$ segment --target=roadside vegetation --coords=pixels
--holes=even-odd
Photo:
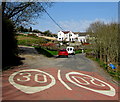
[[[39,52],[37,53],[42,54],[48,57],[53,57],[53,56],[58,54],[58,52],[56,51],[52,51],[45,49],[47,48],[35,46],[35,49]]]
[[[91,42],[90,49],[93,50],[87,53],[86,52],[86,56],[93,59],[99,63],[101,67],[102,67],[109,73],[111,73],[109,74],[115,78],[115,79],[120,80],[120,61],[119,57],[120,57],[118,50],[119,52],[119,41],[118,37],[119,39],[118,32],[118,24],[116,23],[106,24],[103,22],[98,22],[100,21],[93,23],[92,23],[88,29],[87,32],[90,33],[88,34],[94,38],[89,42]],[[110,65],[111,64],[113,65],[117,68],[112,68]]]
[[[40,45],[44,43],[48,43],[47,42],[44,38],[41,38],[33,36],[21,35],[20,34],[16,36],[17,40],[18,40],[17,43],[19,45],[33,46]]]
[[[41,15],[44,11],[44,9],[48,9],[47,8],[52,6],[53,3],[49,2],[2,2],[0,5],[2,16],[2,36],[3,34],[2,39],[2,66],[3,70],[6,69],[10,68],[12,66],[22,64],[20,60],[22,59],[18,56],[18,50],[17,41],[15,35],[16,37],[16,28],[21,26],[22,25],[24,26],[28,24],[33,23],[32,21],[38,17],[42,16]]]
[[[31,46],[35,47],[35,49],[39,52],[37,53],[42,54],[48,57],[52,57],[56,55],[58,55],[58,50],[62,49],[64,47],[62,46],[58,46],[59,42],[55,41],[54,40],[54,44],[52,41],[47,41],[46,39],[33,36],[30,36],[18,34],[16,37],[17,39],[17,43],[18,45]],[[80,49],[76,49],[78,50],[75,50],[76,55],[77,54],[82,53],[82,50]],[[64,48],[66,47],[65,45]]]

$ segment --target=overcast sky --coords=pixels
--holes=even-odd
[[[65,30],[70,30],[75,32],[79,32],[86,31],[90,24],[96,21],[104,21],[105,23],[116,22],[118,21],[118,2],[55,2],[52,7],[47,9],[47,11],[54,20]],[[61,30],[49,17],[46,13],[43,13],[41,18],[37,18],[34,26],[30,25],[34,28],[32,29],[39,29],[40,31],[44,31],[49,30],[53,33],[57,33],[60,29]]]

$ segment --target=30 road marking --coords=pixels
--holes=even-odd
[[[15,87],[23,92],[28,94],[32,94],[37,92],[42,91],[51,87],[56,84],[56,82],[55,78],[51,75],[43,71],[36,69],[26,69],[28,70],[23,70],[13,73],[9,78],[9,82]],[[34,71],[42,73],[49,76],[51,80],[51,83],[46,86],[40,86],[34,87],[17,84],[14,80],[14,77],[18,74],[22,72],[26,72],[27,71]],[[17,79],[20,81],[29,81],[30,80],[30,76],[31,76],[29,72],[28,76],[24,75],[26,76],[22,76],[26,78],[26,80]],[[35,80],[35,81],[38,79],[36,79],[38,75],[36,75]]]
[[[36,69],[27,69],[25,70],[21,70],[10,75],[9,80],[10,83],[16,88],[20,90],[25,93],[30,94],[31,94],[42,91],[48,89],[52,87],[56,84],[56,79],[50,74],[44,71],[43,71]],[[65,74],[66,79],[73,84],[77,86],[94,92],[105,95],[110,96],[115,96],[115,92],[116,92],[114,88],[112,86],[105,82],[99,79],[86,74],[84,74],[80,72],[75,72],[71,71],[73,72],[69,72]],[[26,82],[31,81],[32,72],[36,72],[38,73],[33,76],[34,81],[38,83],[39,84],[47,83],[48,81],[47,75],[49,77],[50,83],[46,85],[42,86],[27,86],[19,84],[16,82],[15,82],[14,78],[16,75],[20,75],[19,79],[18,77],[17,80],[18,82],[22,82],[22,83]],[[58,70],[57,76],[59,81],[69,90],[74,90],[62,79],[61,74],[61,70]],[[88,86],[93,85],[99,88],[102,88],[100,89],[102,90],[98,89],[99,90],[95,89],[92,89],[94,88]],[[40,76],[42,76],[43,80],[38,80],[39,75]],[[106,89],[102,89],[103,88],[105,87],[109,87],[109,89],[105,90]],[[98,83],[94,82],[97,81]],[[90,80],[87,80],[88,79]]]

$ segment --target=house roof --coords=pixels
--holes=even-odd
[[[85,36],[89,34],[86,33],[79,33],[79,36]]]
[[[75,34],[79,34],[81,32],[72,32]]]
[[[65,34],[66,34],[70,32],[71,31],[61,31]]]
[[[84,36],[89,35],[85,32],[74,32],[74,34],[78,34],[80,36]]]
[[[74,34],[78,34],[80,36],[84,36],[89,35],[85,32],[73,32]],[[67,34],[71,31],[61,31],[65,34]]]

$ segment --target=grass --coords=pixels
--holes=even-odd
[[[53,57],[53,56],[58,54],[58,52],[56,51],[52,51],[45,49],[46,48],[36,46],[35,49],[39,52],[37,53],[42,54],[48,57]]]
[[[102,67],[105,69],[107,69],[107,64],[106,64],[102,61],[99,59],[95,59],[95,62],[96,60],[99,64],[101,68]]]
[[[54,55],[58,55],[58,51],[54,51],[46,50],[47,51],[54,56]]]
[[[32,46],[35,47],[38,52],[39,53],[44,55],[48,57],[51,57],[58,54],[58,51],[52,51],[47,49],[43,47],[40,47],[41,44],[46,43],[46,40],[43,38],[36,37],[23,35],[18,35],[16,36],[18,41],[18,45]],[[37,46],[36,47],[36,45],[37,45]]]
[[[120,81],[120,71],[116,72],[117,71],[113,72],[115,71],[109,71],[109,73],[116,81]]]
[[[75,53],[76,54],[82,53],[82,50],[76,50]]]
[[[53,51],[44,47],[40,47],[40,45],[44,43],[44,44],[47,43],[45,39],[43,38],[41,38],[33,36],[19,35],[16,36],[18,41],[18,45],[32,46],[34,47],[34,45],[36,49],[39,53],[44,55],[48,57],[51,57],[55,55],[58,55],[58,51],[57,50],[53,50]],[[77,54],[82,53],[82,50],[76,50],[75,53]],[[54,49],[53,47],[52,49]]]
[[[114,79],[117,81],[120,81],[120,69],[119,71],[117,70],[112,70],[112,68],[108,67],[107,64],[106,64],[102,61],[99,59],[97,59],[93,57],[90,57],[86,56],[92,60],[97,62],[100,66],[101,67],[105,69],[103,70],[106,70],[113,78]]]
[[[19,45],[23,45],[30,46],[38,44],[39,46],[41,43],[45,43],[46,42],[44,38],[35,37],[22,35],[17,35],[16,37],[18,41],[17,44]]]

